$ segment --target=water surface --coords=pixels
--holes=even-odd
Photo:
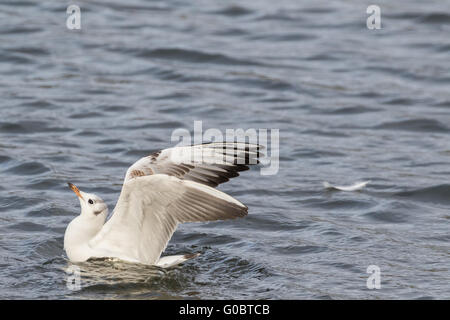
[[[109,298],[164,299],[178,298],[287,299],[450,299],[449,242],[450,210],[450,18],[448,1],[377,1],[382,11],[382,30],[367,30],[366,23],[368,1],[182,1],[77,1],[82,11],[82,30],[68,30],[65,25],[67,2],[1,1],[0,12],[0,298],[52,299]],[[98,193],[113,209],[127,167],[142,156],[173,145],[169,137],[176,128],[193,129],[194,120],[203,120],[203,128],[276,128],[280,130],[280,171],[274,176],[261,176],[258,167],[219,187],[249,206],[249,216],[235,221],[181,225],[169,244],[167,254],[201,252],[201,256],[171,271],[121,263],[95,262],[82,264],[82,290],[73,292],[66,287],[66,268],[70,265],[62,249],[65,226],[79,213],[79,203],[65,183],[70,180],[85,191]],[[344,185],[364,180],[372,180],[365,190],[350,193],[323,190],[322,181]],[[381,270],[381,290],[370,290],[366,288],[367,266],[376,264]]]

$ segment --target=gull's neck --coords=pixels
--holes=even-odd
[[[68,256],[71,261],[85,261],[92,256],[91,250],[88,244],[89,241],[96,236],[103,226],[107,215],[107,210],[96,216],[82,211],[80,215],[71,221],[66,230],[64,240],[64,248]]]

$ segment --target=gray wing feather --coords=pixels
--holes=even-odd
[[[223,143],[211,143],[199,145],[175,147],[156,152],[146,157],[142,158],[132,165],[127,171],[125,181],[135,178],[159,173],[177,177],[184,180],[190,180],[213,187],[228,181],[232,178],[239,176],[239,172],[249,169],[249,165],[260,163],[258,159],[262,156],[261,150],[263,146],[256,144],[232,142],[230,143],[225,142]]]

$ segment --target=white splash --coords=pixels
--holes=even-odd
[[[323,183],[324,187],[327,189],[334,189],[342,191],[357,191],[363,189],[367,184],[371,182],[369,179],[368,181],[358,182],[352,185],[348,186],[341,186],[331,185],[330,183],[326,182]]]

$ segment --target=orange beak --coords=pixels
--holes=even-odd
[[[71,189],[79,198],[83,199],[82,195],[81,195],[79,190],[76,186],[71,183],[68,183],[68,185]]]

